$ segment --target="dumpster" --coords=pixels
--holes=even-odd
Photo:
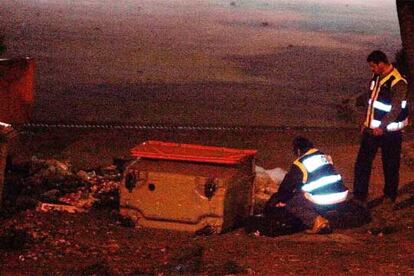
[[[131,149],[131,155],[137,158],[126,167],[120,189],[120,214],[129,217],[139,226],[193,232],[201,231],[206,228],[215,233],[221,233],[232,229],[252,213],[253,199],[254,166],[256,150],[249,150],[186,144],[182,144],[154,141],[147,141]]]
[[[1,99],[0,104],[0,121],[8,123],[24,123],[29,121],[32,112],[34,101],[34,68],[35,66],[33,58],[15,58],[11,59],[0,59],[0,95]]]
[[[16,58],[12,59],[0,59],[0,127],[2,129],[12,123],[15,124],[24,123],[28,121],[32,112],[34,97],[34,61],[30,58]],[[0,135],[0,208],[1,210],[3,183],[4,182],[6,162],[8,149],[7,148],[7,141],[10,136],[2,132]]]

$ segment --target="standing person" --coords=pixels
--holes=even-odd
[[[407,81],[393,65],[389,63],[387,56],[382,51],[376,50],[368,55],[367,60],[369,66],[373,74],[370,85],[370,89],[371,95],[369,101],[364,124],[361,131],[362,135],[359,152],[355,163],[353,195],[355,200],[365,205],[368,197],[368,188],[372,167],[372,163],[379,148],[381,148],[385,183],[383,191],[384,196],[383,203],[392,207],[396,199],[399,182],[400,157],[402,141],[402,131],[408,123],[408,110],[406,98],[407,90]]]
[[[271,208],[284,207],[293,215],[301,220],[305,226],[309,228],[307,232],[313,234],[330,232],[330,228],[329,221],[321,215],[321,210],[325,205],[333,206],[346,200],[348,192],[342,181],[340,174],[338,174],[334,167],[330,157],[314,147],[313,143],[308,139],[299,136],[294,139],[293,144],[293,151],[297,158],[292,165],[282,182],[277,193],[273,194],[267,203],[265,212],[271,212]]]

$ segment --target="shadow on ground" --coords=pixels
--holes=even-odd
[[[269,214],[261,214],[250,217],[246,219],[244,224],[246,233],[257,233],[261,235],[272,237],[292,234],[303,231],[305,227],[300,220],[292,215],[284,208],[276,208]],[[371,220],[371,216],[369,210],[351,202],[346,202],[346,203],[339,205],[334,208],[326,208],[320,212],[330,221],[332,229],[342,229],[357,228],[369,223]]]

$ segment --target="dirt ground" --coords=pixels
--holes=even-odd
[[[246,232],[243,227],[223,234],[206,235],[131,227],[129,223],[119,217],[117,207],[93,208],[87,213],[71,214],[64,212],[40,212],[30,209],[1,217],[3,246],[0,250],[0,274],[5,275],[172,275],[176,274],[211,275],[255,274],[260,275],[310,274],[315,275],[350,274],[359,275],[410,274],[414,272],[413,254],[414,250],[413,229],[414,225],[413,184],[414,175],[410,156],[413,146],[410,142],[411,133],[407,133],[407,141],[404,145],[404,160],[401,170],[401,185],[397,208],[393,211],[392,218],[385,224],[378,223],[382,214],[376,207],[370,210],[373,219],[360,225],[337,227],[332,234],[313,236],[300,232],[295,234],[270,237]],[[237,131],[167,131],[163,130],[135,131],[105,130],[86,131],[60,130],[27,131],[13,147],[14,162],[22,162],[34,154],[39,158],[53,158],[70,161],[73,167],[88,169],[111,165],[113,157],[128,158],[128,150],[134,145],[150,139],[187,143],[257,149],[257,164],[268,169],[278,167],[287,169],[291,161],[290,144],[292,138],[298,134],[308,136],[323,150],[331,154],[347,185],[352,186],[352,169],[358,145],[358,132],[353,129],[286,129],[280,130],[253,129]],[[380,162],[376,159],[369,198],[374,199],[381,195],[382,174]],[[4,246],[4,229],[9,230],[9,247]]]

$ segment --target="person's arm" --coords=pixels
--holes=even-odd
[[[294,165],[293,164],[288,172],[285,176],[277,192],[274,194],[272,196],[269,200],[268,205],[275,207],[279,203],[285,203],[292,197],[294,192],[302,182],[302,178],[303,176],[302,171],[296,166]]]

